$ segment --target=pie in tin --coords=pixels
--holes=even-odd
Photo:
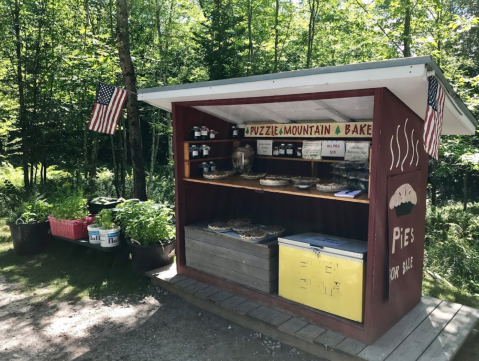
[[[267,178],[265,179],[260,179],[260,184],[264,186],[286,186],[289,184],[289,180],[287,179],[279,179]]]
[[[266,173],[244,173],[240,175],[243,178],[249,180],[257,180],[265,177],[266,175]]]
[[[268,235],[263,229],[259,228],[256,229],[239,233],[240,238],[250,240],[257,240],[262,239],[268,236]]]
[[[231,225],[225,222],[214,222],[207,225],[210,230],[224,232],[231,231],[232,228]]]
[[[229,223],[230,227],[232,227],[244,225],[248,225],[252,223],[251,219],[247,218],[236,218],[238,219],[233,219],[228,221],[228,225]]]
[[[278,236],[284,233],[285,232],[285,228],[280,226],[268,226],[260,228],[264,231],[269,235],[274,236]]]
[[[266,179],[280,179],[289,180],[287,181],[291,180],[292,177],[288,175],[268,175],[267,174]]]
[[[343,190],[347,190],[347,184],[339,183],[334,183],[324,184],[318,183],[316,186],[317,190],[321,192],[335,192]]]
[[[258,228],[256,225],[252,224],[238,224],[240,225],[235,225],[231,228],[236,232],[240,233],[242,232],[251,231]]]

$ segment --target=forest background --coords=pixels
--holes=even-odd
[[[479,115],[479,2],[472,0],[129,0],[129,45],[139,88],[145,88],[310,68],[431,54],[461,97],[475,115]],[[124,84],[118,53],[116,0],[0,0],[0,209],[7,210],[14,195],[82,188],[86,196],[100,195],[133,196],[133,184],[128,114],[122,114],[116,134],[112,136],[90,132],[86,128],[94,104],[96,86],[99,81],[120,87]],[[429,167],[426,267],[432,276],[443,277],[469,292],[479,292],[479,208],[475,204],[479,199],[479,142],[477,136],[443,136],[439,163],[431,159]],[[157,201],[174,201],[170,114],[139,102],[142,149],[146,172],[148,197]]]

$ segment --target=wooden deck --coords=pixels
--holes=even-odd
[[[212,286],[176,274],[176,266],[172,265],[161,269],[148,272],[147,276],[151,277],[153,284],[165,288],[197,306],[294,347],[331,361],[361,360],[370,361],[443,361],[452,360],[471,332],[479,318],[479,310],[458,304],[445,302],[435,298],[423,297],[420,303],[376,342],[370,346],[290,315],[281,310],[277,310]]]

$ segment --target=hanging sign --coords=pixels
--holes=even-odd
[[[305,141],[303,142],[302,151],[302,157],[305,159],[321,159],[321,146],[322,142],[320,141]]]
[[[369,151],[370,141],[362,141],[358,142],[350,141],[346,141],[346,146],[345,161],[362,161],[366,162],[369,158]]]
[[[283,124],[247,124],[245,127],[245,137],[260,137],[283,138],[292,138],[296,137],[303,138],[313,137],[340,138],[372,138],[373,122],[358,122],[342,123],[332,122],[330,123],[305,123]]]
[[[273,141],[271,140],[257,140],[257,154],[259,155],[272,156]]]
[[[322,157],[344,157],[345,153],[345,142],[343,141],[322,141],[322,146],[321,153]]]

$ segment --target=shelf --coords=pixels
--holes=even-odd
[[[218,160],[231,159],[231,156],[220,156],[216,157],[206,157],[202,158],[186,159],[185,160],[186,163],[194,162],[198,162],[209,161]]]
[[[355,198],[347,198],[335,197],[333,193],[319,192],[314,186],[307,190],[299,190],[293,186],[275,187],[268,187],[260,185],[258,180],[248,180],[244,179],[239,176],[235,176],[222,180],[210,180],[203,178],[184,178],[183,181],[216,185],[237,188],[241,188],[264,192],[280,193],[300,196],[320,198],[328,199],[338,201],[344,201],[349,202],[369,204],[369,200],[367,194],[363,194]]]
[[[339,161],[343,161],[343,159],[337,160],[331,160],[313,159],[293,158],[286,157],[266,156],[256,156],[257,159],[279,160],[294,161],[316,162],[318,162],[331,163]]]
[[[213,140],[207,139],[205,140],[188,140],[183,142],[186,144],[193,144],[210,143],[226,143],[236,141],[242,139],[217,139]]]

